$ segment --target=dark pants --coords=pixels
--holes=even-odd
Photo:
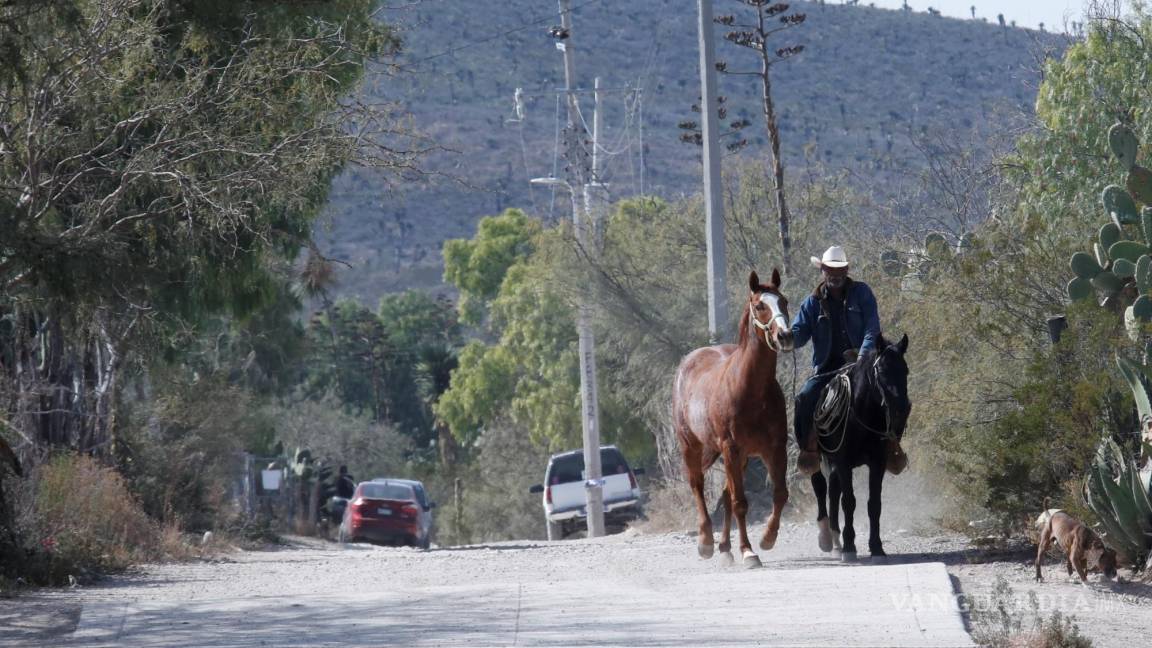
[[[797,442],[802,450],[806,447],[806,441],[813,426],[814,413],[824,388],[836,374],[835,370],[813,375],[806,382],[796,397],[794,412],[794,429]]]

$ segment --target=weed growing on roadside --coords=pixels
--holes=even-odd
[[[1000,575],[994,584],[987,607],[969,606],[972,618],[972,637],[980,645],[995,648],[1091,648],[1092,642],[1081,634],[1073,618],[1054,610],[1047,618],[1040,615],[1038,598],[1034,592],[1029,592],[1025,606],[1020,606],[1020,600],[1005,578]]]

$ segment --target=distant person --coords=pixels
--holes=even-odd
[[[336,496],[346,499],[351,499],[355,491],[355,485],[353,477],[348,472],[347,465],[341,465],[338,470],[338,476],[336,482]]]
[[[815,474],[820,465],[816,434],[811,433],[816,406],[824,389],[839,368],[854,361],[865,351],[874,350],[881,333],[876,299],[869,286],[848,276],[849,264],[844,251],[839,245],[827,248],[821,258],[811,257],[812,264],[821,269],[822,278],[811,295],[806,297],[792,325],[794,348],[799,349],[811,340],[813,344],[813,374],[807,381],[796,398],[794,413],[794,429],[800,452],[797,463],[798,470],[807,475]],[[894,474],[902,472],[908,460],[897,440],[888,440],[887,469]]]

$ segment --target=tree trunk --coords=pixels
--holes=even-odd
[[[454,439],[448,426],[442,422],[436,420],[435,427],[438,437],[438,442],[441,468],[448,472],[456,461],[456,444]]]
[[[780,136],[774,104],[771,94],[770,63],[767,47],[763,10],[758,8],[758,22],[762,43],[759,49],[761,55],[762,67],[761,73],[763,110],[772,153],[773,181],[783,258],[783,274],[790,275],[791,257],[790,219],[786,202],[784,188],[784,173],[780,150]]]

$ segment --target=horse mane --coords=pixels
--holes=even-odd
[[[852,371],[853,373],[852,377],[854,382],[863,385],[872,386],[873,382],[873,373],[871,369],[875,365],[881,354],[889,345],[882,335],[877,338],[875,347],[861,354]]]
[[[744,347],[748,340],[750,323],[749,322],[749,317],[746,313],[739,318],[739,322],[737,342],[737,346]]]

